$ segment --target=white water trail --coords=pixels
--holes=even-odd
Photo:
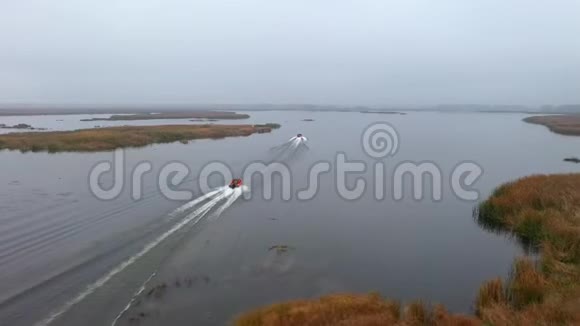
[[[289,142],[296,142],[294,141],[302,142],[306,142],[307,140],[307,138],[303,136],[300,137],[294,136],[289,139]]]
[[[292,151],[296,149],[299,145],[301,143],[301,139],[299,137],[293,136],[288,142],[282,146],[284,148],[285,146],[284,152]]]
[[[232,189],[228,187],[225,187],[219,195],[215,197],[210,201],[199,208],[197,209],[188,216],[193,216],[197,217],[196,223],[221,201],[222,200],[227,197],[228,194],[231,193]]]
[[[193,225],[197,224],[207,213],[225,197],[225,189],[231,189],[226,186],[216,191],[214,195],[222,191],[218,195],[209,202],[197,209],[167,231],[162,234],[151,242],[144,246],[139,252],[123,262],[93,283],[86,287],[84,291],[71,300],[67,302],[58,310],[49,315],[48,317],[36,323],[35,326],[44,326],[48,325],[61,315],[67,312],[70,308],[79,303],[99,288],[105,284],[116,275],[120,273],[163,241],[190,223]],[[204,200],[210,197],[205,197]]]
[[[302,137],[296,137],[290,144],[288,151],[290,155],[292,155],[296,154],[297,150],[303,146],[306,147],[306,139]]]
[[[292,145],[292,149],[294,149],[298,148],[298,145],[299,147],[301,143],[302,145],[302,140],[303,139],[300,138],[296,139]]]
[[[145,290],[147,285],[157,274],[157,272],[153,272],[137,291],[135,292],[133,296],[129,302],[125,307],[116,317],[112,323],[111,326],[115,326],[122,316],[130,309],[132,305],[136,300],[139,295]]]
[[[217,194],[221,191],[223,191],[225,187],[221,187],[217,189],[212,191],[189,202],[176,209],[172,212],[171,211],[170,216],[174,216],[179,214],[188,210],[207,199]]]
[[[237,189],[232,189],[232,192],[227,195],[228,196],[228,200],[221,206],[217,209],[215,213],[212,217],[212,220],[215,220],[241,196],[243,191],[243,188],[235,188]]]
[[[296,149],[299,145],[301,141],[299,138],[297,138],[293,140],[291,144],[291,148],[292,150]]]
[[[224,198],[229,197],[227,202],[218,209],[217,217],[238,198],[239,198],[242,193],[242,188],[232,189],[226,186],[220,188],[197,199],[188,203],[180,208],[182,212],[194,206],[198,203],[221,192],[221,194],[210,201],[190,214],[188,217],[197,217],[194,224],[198,222],[204,216]],[[150,280],[158,273],[154,272],[149,277],[136,292],[130,301],[125,307],[117,316],[111,325],[111,326],[115,326],[121,317],[129,310],[136,299],[145,289]]]

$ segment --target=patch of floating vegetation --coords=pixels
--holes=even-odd
[[[238,317],[235,322],[237,326],[291,326],[338,325],[361,326],[388,325],[580,325],[580,174],[563,174],[559,175],[536,175],[505,184],[496,189],[490,197],[475,210],[475,218],[483,228],[497,232],[506,232],[537,249],[540,254],[536,260],[526,257],[517,258],[507,280],[497,278],[484,283],[480,288],[474,302],[474,316],[466,316],[448,313],[442,305],[428,306],[419,301],[413,302],[404,306],[397,301],[385,299],[376,294],[363,295],[347,294],[338,294],[310,300],[299,300],[276,304],[246,313]]]
[[[565,158],[564,161],[567,162],[576,163],[580,163],[580,158],[575,157],[571,157],[569,158]]]
[[[147,318],[156,314],[156,312],[151,303],[164,301],[169,294],[173,291],[186,291],[200,285],[207,286],[212,282],[211,278],[207,275],[192,275],[194,276],[177,277],[173,282],[167,281],[161,281],[144,289],[134,300],[129,307],[131,310],[126,310],[117,318],[125,318],[131,324],[144,322]],[[123,317],[126,312],[127,316]]]
[[[268,250],[268,251],[272,251],[275,250],[277,254],[280,254],[288,252],[289,250],[293,250],[296,248],[286,245],[272,245]]]

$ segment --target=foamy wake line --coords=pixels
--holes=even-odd
[[[67,312],[70,308],[79,303],[96,290],[105,284],[116,275],[120,273],[132,264],[158,245],[163,241],[190,223],[193,225],[197,224],[206,214],[222,200],[233,193],[227,190],[233,190],[226,186],[209,193],[181,207],[180,208],[182,212],[193,207],[197,204],[213,196],[214,198],[188,215],[182,220],[157,238],[145,246],[137,253],[113,269],[93,283],[86,287],[84,291],[71,300],[65,303],[58,311],[54,312],[48,317],[43,320],[36,323],[35,326],[44,326],[48,325],[61,315]],[[184,206],[188,208],[183,209]]]
[[[301,143],[302,142],[306,142],[307,140],[307,138],[303,136],[301,137],[294,136],[289,139],[289,142],[297,141]]]
[[[295,150],[301,146],[306,146],[307,139],[304,137],[299,137],[293,136],[289,141],[289,149],[294,150]]]
[[[157,272],[153,272],[149,277],[135,293],[129,302],[124,308],[116,317],[112,323],[111,326],[115,326],[118,321],[130,308],[135,301],[138,296],[145,290],[148,283],[156,276]]]
[[[238,188],[234,189],[230,189],[231,193],[227,196],[228,198],[226,202],[218,208],[212,218],[212,220],[215,220],[241,196],[244,188]]]
[[[217,218],[230,206],[234,203],[236,199],[240,197],[242,193],[242,188],[232,189],[228,187],[222,187],[220,189],[199,198],[177,209],[182,212],[192,207],[206,199],[215,195],[220,192],[222,193],[203,206],[199,208],[187,216],[189,217],[197,218],[194,223],[195,224],[213,208],[218,205],[221,200],[225,198],[229,198],[223,205],[219,207],[215,214]],[[139,295],[143,292],[150,281],[156,274],[154,271],[150,276],[135,293],[130,301],[117,316],[111,325],[111,326],[115,326],[120,319],[131,307]]]
[[[228,188],[226,187],[221,187],[217,189],[210,192],[191,201],[176,209],[171,213],[170,212],[170,216],[174,216],[184,212],[192,208],[198,204],[214,196],[220,192],[224,190],[224,188]]]
[[[306,145],[307,139],[304,137],[298,137],[294,136],[284,143],[278,146],[271,148],[270,151],[274,154],[273,161],[277,161],[282,160],[282,161],[289,160],[295,157],[300,154],[304,150],[308,150],[308,146]]]

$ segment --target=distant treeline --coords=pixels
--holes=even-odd
[[[560,105],[556,106],[550,105],[545,105],[541,107],[541,111],[559,113],[580,113],[580,104],[572,104],[568,105]]]
[[[147,116],[154,112],[166,114],[177,114],[217,112],[235,113],[230,111],[297,111],[320,112],[369,112],[376,113],[380,112],[421,111],[493,112],[553,113],[580,113],[580,104],[552,105],[535,106],[515,105],[457,104],[443,104],[419,106],[391,105],[363,106],[319,105],[301,104],[228,104],[200,105],[149,105],[125,107],[34,107],[27,106],[21,107],[5,106],[0,103],[0,116],[46,115],[53,114],[137,114]]]
[[[519,112],[542,113],[544,112],[549,113],[580,113],[580,104],[560,105],[544,105],[539,107],[535,107],[520,105],[492,105],[470,104],[451,104],[449,105],[439,105],[431,107],[427,107],[424,109],[430,110],[428,109],[439,111],[463,111],[486,112]]]

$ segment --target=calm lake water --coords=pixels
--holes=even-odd
[[[580,138],[551,134],[545,127],[523,123],[524,114],[456,113],[414,113],[395,115],[325,112],[249,112],[251,119],[223,123],[279,123],[283,126],[269,134],[257,134],[246,137],[158,145],[126,150],[126,171],[130,171],[140,162],[149,161],[154,170],[144,176],[143,199],[132,200],[128,172],[127,184],[118,198],[106,202],[93,197],[88,184],[89,170],[99,162],[112,159],[113,153],[67,153],[63,154],[0,152],[0,325],[123,325],[138,322],[142,325],[222,325],[247,309],[287,299],[313,297],[336,292],[380,292],[383,296],[404,300],[420,299],[444,304],[452,311],[469,313],[479,285],[485,280],[508,275],[513,258],[524,252],[513,239],[483,231],[471,217],[476,202],[455,198],[448,183],[450,171],[461,161],[476,161],[485,171],[473,187],[480,192],[482,201],[500,183],[535,173],[580,172],[580,166],[561,161],[566,157],[580,155]],[[270,148],[282,144],[298,132],[307,136],[310,150],[287,162],[292,174],[293,192],[306,187],[309,167],[320,161],[334,162],[337,152],[345,153],[348,159],[367,163],[367,172],[346,178],[351,185],[356,177],[363,177],[371,190],[375,186],[371,167],[378,161],[366,155],[361,147],[361,136],[366,126],[377,121],[387,121],[396,128],[400,139],[398,154],[387,159],[386,186],[389,190],[393,169],[400,162],[432,161],[443,171],[443,201],[413,200],[409,189],[402,201],[394,201],[388,191],[385,199],[377,202],[372,191],[351,202],[337,195],[334,171],[320,176],[320,189],[312,200],[282,200],[279,188],[275,186],[273,200],[262,199],[259,186],[252,187],[254,198],[237,200],[219,219],[185,226],[136,259],[134,255],[185,218],[168,214],[186,202],[167,200],[157,188],[158,169],[173,161],[183,162],[192,170],[189,178],[178,188],[194,190],[195,197],[200,195],[196,180],[201,168],[214,160],[225,163],[238,174],[251,161],[271,161]],[[38,128],[65,130],[107,125],[192,123],[185,120],[79,122],[84,116],[0,117],[0,124],[26,123]],[[275,245],[289,245],[289,251],[268,250]],[[117,269],[105,282],[94,283]]]

